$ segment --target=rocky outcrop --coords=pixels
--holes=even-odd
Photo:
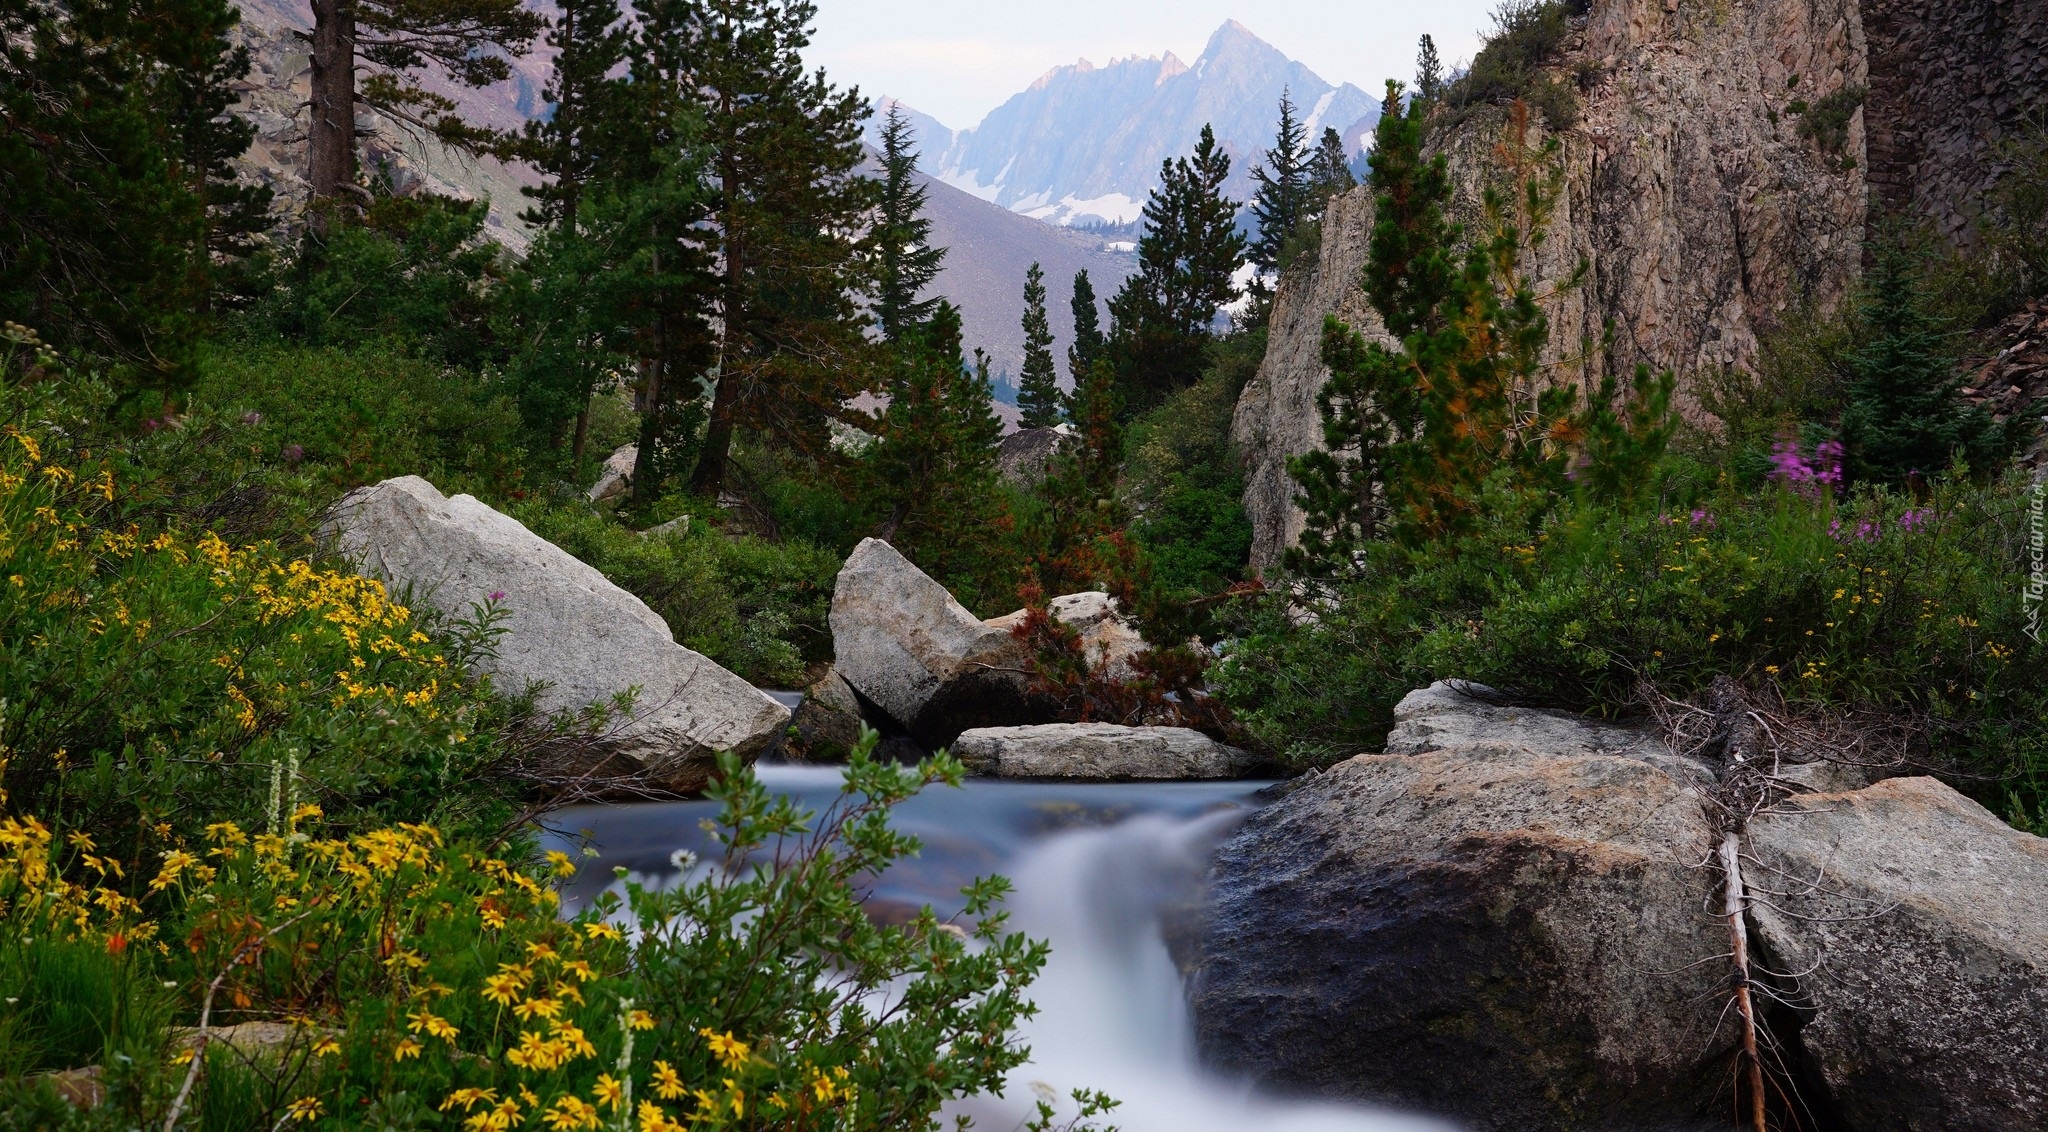
[[[1774,892],[1750,913],[1773,969],[1806,974],[1790,983],[1800,1022],[1796,1038],[1848,1128],[1922,1130],[2034,1128],[2048,1117],[2048,840],[2021,833],[1935,779],[1893,778],[1862,790],[1791,798],[1751,824],[1752,881]]]
[[[1552,321],[1547,362],[1558,379],[1586,384],[1645,364],[1677,373],[1681,409],[1695,412],[1692,391],[1699,374],[1757,364],[1760,338],[1802,305],[1832,308],[1850,293],[1861,265],[1865,232],[1887,209],[1927,216],[1961,242],[1997,167],[1996,147],[2027,113],[2048,104],[2048,9],[2038,3],[1881,0],[1761,0],[1738,4],[1676,4],[1655,0],[1596,0],[1575,28],[1556,70],[1583,85],[1580,120],[1561,132],[1562,193],[1544,245],[1530,257]],[[1271,567],[1302,528],[1284,461],[1322,444],[1314,399],[1329,375],[1319,359],[1322,318],[1332,312],[1371,335],[1379,331],[1357,288],[1374,214],[1367,189],[1342,197],[1324,222],[1322,254],[1278,285],[1266,359],[1241,396],[1232,434],[1247,463],[1246,506],[1254,526],[1253,566]],[[1503,112],[1490,109],[1442,130],[1434,142],[1450,161],[1460,220],[1478,225],[1482,190],[1496,181]],[[1582,265],[1586,274],[1576,287],[1554,289]]]
[[[976,619],[943,587],[882,540],[868,538],[857,546],[838,574],[830,614],[837,672],[851,687],[930,747],[945,745],[967,728],[1039,722],[1047,716],[1028,694],[1029,659],[1022,643],[1005,628]]]
[[[1077,631],[1083,653],[1091,669],[1115,679],[1128,679],[1137,675],[1131,661],[1146,647],[1140,632],[1120,612],[1115,600],[1102,591],[1086,591],[1054,598],[1046,604],[1049,615]],[[985,622],[991,626],[1012,631],[1025,620],[1027,610],[1019,610]]]
[[[615,451],[605,460],[596,483],[586,492],[586,498],[593,503],[605,503],[622,497],[631,489],[632,477],[638,454],[637,445],[625,445]]]
[[[1246,775],[1259,763],[1256,757],[1188,728],[1087,723],[971,729],[961,734],[950,750],[975,773],[999,777],[1107,780],[1166,780],[1231,778]]]
[[[1029,489],[1037,485],[1045,478],[1054,456],[1067,436],[1067,425],[1054,428],[1023,428],[1004,437],[997,450],[997,467],[1004,480],[1019,489]]]
[[[1286,459],[1323,446],[1317,397],[1330,375],[1321,358],[1321,334],[1326,315],[1334,314],[1372,339],[1386,341],[1384,326],[1359,287],[1367,257],[1374,212],[1372,191],[1362,186],[1329,200],[1322,225],[1321,251],[1314,259],[1303,256],[1278,284],[1270,314],[1267,351],[1256,374],[1240,393],[1231,428],[1232,444],[1247,462],[1243,501],[1254,531],[1250,563],[1261,570],[1277,563],[1284,549],[1298,542],[1305,518],[1293,501],[1296,486],[1286,470]]]
[[[803,700],[793,715],[791,725],[795,735],[785,751],[794,757],[805,760],[820,760],[843,756],[858,741],[864,721],[858,698],[851,687],[834,668],[828,667],[824,675],[805,690]]]
[[[1721,832],[1705,797],[1726,767],[1676,755],[1643,731],[1489,703],[1440,684],[1403,700],[1387,754],[1359,756],[1311,778],[1245,823],[1217,855],[1200,942],[1186,955],[1197,1040],[1204,1057],[1276,1088],[1438,1110],[1484,1130],[1726,1127],[1738,1035],[1724,1012],[1734,986],[1716,871],[1704,866]],[[1784,797],[1749,823],[1743,851],[1750,887],[1747,922],[1780,1096],[1796,1095],[1800,1125],[1877,1130],[2034,1128],[2048,1101],[2048,873],[2048,843],[2009,827],[1931,778],[1894,778],[1858,790]]]
[[[751,758],[779,734],[790,716],[785,707],[702,655],[676,644],[665,621],[634,596],[516,521],[467,495],[445,497],[427,481],[410,475],[356,490],[336,505],[327,530],[338,551],[412,603],[425,603],[449,618],[466,617],[492,594],[500,594],[507,614],[494,656],[481,662],[500,688],[514,692],[536,684],[542,710],[579,710],[638,688],[631,715],[605,735],[607,747],[643,766],[654,785],[677,791],[700,789],[721,750]]]

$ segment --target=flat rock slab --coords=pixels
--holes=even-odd
[[[501,592],[507,615],[495,656],[480,665],[508,693],[541,684],[537,703],[544,711],[579,710],[635,687],[639,690],[630,716],[606,735],[606,747],[644,766],[655,785],[680,792],[702,788],[721,750],[751,758],[783,731],[790,711],[725,668],[675,642],[664,620],[639,599],[511,518],[467,495],[445,497],[426,480],[410,475],[356,490],[337,504],[327,528],[340,553],[408,601],[427,604],[450,618],[466,617],[491,594]]]
[[[1051,724],[973,729],[962,733],[950,750],[975,773],[1000,777],[1111,780],[1166,780],[1232,778],[1246,775],[1259,764],[1254,755],[1221,743],[1193,729],[1156,726],[1125,726],[1105,723]]]

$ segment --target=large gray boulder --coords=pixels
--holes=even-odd
[[[1184,951],[1199,1047],[1208,1059],[1279,1088],[1435,1109],[1483,1130],[1727,1127],[1737,1031],[1725,1009],[1735,986],[1719,871],[1706,867],[1721,830],[1706,796],[1729,767],[1675,755],[1651,734],[1558,713],[1495,705],[1441,683],[1403,699],[1385,754],[1359,756],[1314,777],[1247,821],[1218,854],[1199,943]],[[2040,1128],[2048,1097],[2048,842],[2017,831],[1932,778],[1896,778],[1859,788],[1777,797],[1748,823],[1743,842],[1758,998],[1782,1092],[1798,1094],[1799,1122],[1859,1131]],[[1863,782],[1857,774],[1805,778]]]
[[[1054,457],[1065,442],[1071,430],[1070,426],[1063,425],[1055,427],[1024,428],[1005,436],[999,445],[996,458],[999,472],[1008,483],[1021,489],[1031,489],[1045,479]]]
[[[605,503],[622,497],[630,490],[632,474],[637,463],[637,445],[625,445],[614,451],[606,460],[600,471],[599,478],[586,494],[586,498],[593,503]]]
[[[926,745],[943,746],[967,729],[1044,721],[1049,709],[1029,695],[1030,659],[1024,646],[1006,627],[978,620],[945,589],[881,539],[868,538],[857,546],[838,574],[829,618],[835,651],[835,671],[855,690]]]
[[[1111,780],[1159,780],[1233,778],[1245,775],[1258,766],[1258,758],[1186,727],[1128,726],[1106,723],[1057,723],[1044,725],[972,729],[961,734],[950,750],[975,773],[1000,777]]]
[[[445,497],[424,479],[410,475],[356,490],[335,506],[327,531],[340,553],[414,603],[424,603],[450,617],[468,617],[472,606],[501,591],[507,615],[495,655],[481,665],[509,692],[540,684],[538,703],[544,710],[577,710],[637,687],[633,711],[607,735],[607,748],[642,765],[655,785],[680,792],[702,788],[720,750],[751,758],[778,735],[790,717],[788,709],[702,655],[676,644],[664,620],[634,596],[516,521],[467,495]]]
[[[1800,1006],[1797,1042],[1817,1071],[1846,1126],[1857,1129],[1982,1130],[2048,1128],[2048,841],[2016,830],[1936,779],[1893,778],[1861,790],[1789,798],[1751,824],[1752,881],[1772,891],[1750,914],[1771,967],[1798,974],[1789,995]]]
[[[1250,819],[1218,853],[1199,951],[1192,957],[1191,1004],[1199,1048],[1207,1060],[1279,1089],[1434,1110],[1486,1129],[1629,1129],[1685,1127],[1714,1107],[1733,1033],[1716,1025],[1727,970],[1706,960],[1727,950],[1726,928],[1701,912],[1712,882],[1698,864],[1713,834],[1694,786],[1640,757],[1649,740],[1637,733],[1487,705],[1440,686],[1409,697],[1396,712],[1404,754],[1359,756],[1321,773]]]

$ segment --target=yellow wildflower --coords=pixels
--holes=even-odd
[[[596,1101],[609,1107],[616,1111],[624,1099],[624,1089],[622,1084],[607,1072],[598,1078],[593,1090],[593,1096]]]
[[[730,1032],[722,1033],[715,1033],[708,1028],[702,1028],[699,1033],[706,1038],[711,1050],[727,1068],[737,1069],[747,1062],[751,1049],[746,1043],[735,1038]]]
[[[420,1055],[423,1046],[410,1036],[400,1040],[394,1049],[393,1058],[394,1062],[401,1062],[409,1057],[416,1058]]]
[[[666,1060],[655,1060],[654,1065],[653,1086],[657,1095],[664,1100],[676,1100],[683,1096],[686,1091],[679,1076],[672,1066]]]

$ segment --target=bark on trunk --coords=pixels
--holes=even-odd
[[[658,313],[653,326],[653,354],[643,369],[642,412],[640,433],[630,490],[631,503],[637,508],[651,501],[650,496],[657,488],[653,466],[661,434],[663,385],[665,380],[668,348],[665,316]],[[652,266],[654,274],[658,276],[661,269],[661,257],[658,249],[654,252]]]
[[[308,136],[308,180],[314,201],[329,201],[353,193],[358,170],[355,137],[356,91],[356,26],[353,0],[312,0],[314,27],[311,39],[311,115]]]
[[[704,441],[689,485],[692,492],[716,501],[725,476],[739,392],[733,359],[747,338],[747,315],[745,299],[745,232],[735,220],[734,210],[728,207],[720,218],[724,242],[723,309],[718,371]],[[720,171],[722,192],[737,193],[739,174],[735,161],[722,161]]]

